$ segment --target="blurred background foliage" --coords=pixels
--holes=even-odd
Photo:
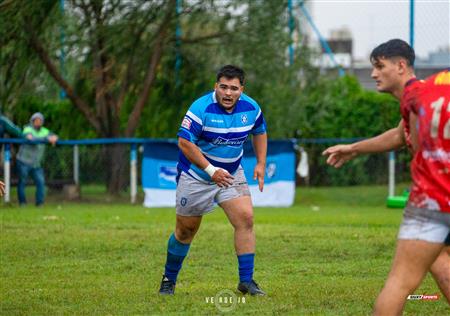
[[[303,46],[296,47],[294,63],[288,64],[287,48],[291,42],[287,26],[288,22],[287,1],[255,0],[235,0],[225,1],[199,0],[178,2],[174,0],[134,1],[104,0],[66,0],[62,9],[58,0],[6,0],[0,3],[0,102],[3,112],[19,125],[27,124],[31,113],[40,110],[46,117],[46,126],[64,139],[77,139],[103,137],[175,137],[183,115],[194,100],[213,88],[216,72],[223,64],[235,64],[244,68],[246,75],[245,91],[261,105],[268,124],[269,138],[284,138],[371,137],[397,125],[400,119],[398,103],[390,96],[364,90],[353,76],[338,77],[336,72],[323,73],[310,62],[316,53]],[[320,183],[352,184],[352,174],[339,172],[335,177],[316,180]],[[318,152],[311,155],[312,168],[326,168]],[[364,164],[368,161],[356,160],[353,164]],[[123,152],[115,152],[111,154],[124,156]],[[356,173],[360,166],[351,166]],[[63,90],[67,97],[60,98]]]
[[[198,97],[213,88],[215,73],[222,65],[230,63],[243,67],[247,75],[246,90],[263,108],[269,127],[270,136],[275,138],[298,137],[366,137],[374,135],[396,125],[400,119],[397,102],[389,96],[363,90],[354,77],[347,76],[340,78],[333,74],[325,75],[310,64],[312,52],[303,47],[297,49],[294,64],[287,65],[287,48],[290,42],[287,30],[287,1],[196,1],[184,2],[183,11],[178,17],[174,13],[164,46],[164,51],[158,65],[151,93],[146,101],[134,137],[174,137],[181,119],[190,104]],[[116,72],[106,88],[117,94],[115,86],[120,86],[124,69],[132,67],[133,79],[120,111],[120,122],[122,131],[142,89],[143,78],[152,48],[151,37],[156,35],[158,22],[162,19],[167,1],[67,1],[63,12],[57,0],[20,1],[4,1],[0,7],[1,69],[1,105],[4,112],[20,125],[26,124],[33,111],[41,111],[48,117],[47,125],[65,138],[88,138],[100,136],[68,98],[60,99],[61,87],[50,74],[32,47],[28,44],[30,27],[44,45],[53,63],[78,95],[95,110],[97,90],[95,86],[94,45],[90,42],[94,37],[88,32],[101,32],[105,42],[103,46],[111,65],[105,65]],[[103,25],[90,26],[79,8],[95,4],[104,11],[109,8],[112,12],[105,13]],[[177,21],[181,24],[182,39],[177,42],[175,31]],[[140,39],[130,35],[139,27],[146,29]],[[64,69],[60,67],[61,44],[64,51]],[[176,70],[177,51],[181,66]],[[128,60],[134,58],[131,67]]]

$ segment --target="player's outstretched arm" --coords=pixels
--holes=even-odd
[[[267,134],[267,133],[254,135],[252,140],[255,154],[257,161],[257,163],[254,170],[254,174],[253,179],[258,181],[259,189],[262,193],[264,185],[264,180],[266,163],[267,149]]]
[[[5,192],[5,185],[1,180],[0,182],[0,196],[3,196]]]
[[[330,147],[325,150],[322,155],[328,156],[327,161],[328,164],[337,168],[341,167],[345,163],[360,154],[376,153],[383,152],[400,148],[405,145],[404,131],[402,122],[400,122],[398,126],[387,131],[382,134],[372,138],[351,144],[342,144]]]
[[[189,141],[179,136],[178,141],[178,145],[180,149],[190,162],[191,162],[200,168],[204,170],[210,175],[212,180],[220,187],[227,187],[233,183],[233,176],[225,170],[221,168],[216,168],[210,164],[208,160],[204,157],[200,150],[196,145]]]

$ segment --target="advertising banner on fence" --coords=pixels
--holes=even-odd
[[[241,163],[244,169],[251,192],[254,206],[264,206],[285,207],[293,205],[295,194],[295,153],[292,141],[269,141],[264,189],[263,193],[259,191],[257,181],[253,180],[253,171],[256,163],[256,159],[253,151],[251,142],[247,142],[244,146],[244,156]],[[176,180],[177,172],[178,148],[175,141],[161,141],[145,144],[144,149],[144,155],[142,165],[142,184],[145,194],[144,206],[151,207],[175,207]]]

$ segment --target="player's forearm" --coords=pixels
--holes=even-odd
[[[208,160],[204,157],[199,148],[194,144],[188,141],[183,138],[179,138],[178,141],[178,145],[180,149],[189,161],[196,165],[197,166],[202,169],[204,169],[210,164]]]
[[[387,131],[382,134],[375,137],[352,144],[353,149],[357,154],[361,154],[376,153],[399,149],[404,146],[405,142],[403,135],[402,129],[397,127]]]
[[[266,164],[267,148],[267,135],[266,133],[264,134],[254,135],[252,141],[255,154],[257,160],[257,164],[258,163]]]

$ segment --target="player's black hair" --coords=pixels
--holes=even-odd
[[[218,71],[217,76],[217,82],[219,82],[220,78],[224,77],[228,79],[238,78],[240,82],[241,85],[244,85],[245,78],[245,74],[244,70],[236,66],[232,65],[225,65]]]
[[[413,67],[415,59],[415,53],[413,48],[406,42],[400,39],[393,39],[381,44],[375,48],[372,52],[370,56],[370,60],[372,63],[376,62],[381,58],[387,58],[387,59],[395,57],[400,57],[404,58],[407,62],[409,66]]]

